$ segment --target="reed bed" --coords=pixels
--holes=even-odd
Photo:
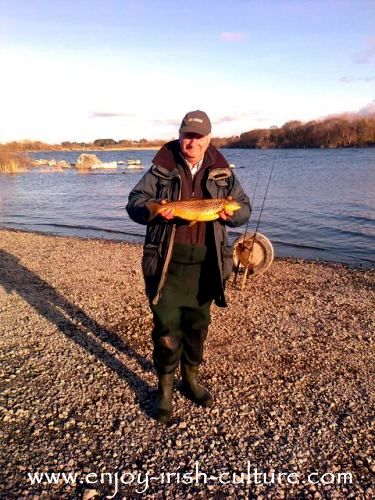
[[[12,153],[13,152],[0,152],[0,173],[15,173],[26,172],[30,165],[30,161],[25,155]]]

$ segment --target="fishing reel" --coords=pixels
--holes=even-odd
[[[263,274],[271,265],[274,259],[274,249],[272,244],[268,238],[259,232],[254,233],[245,233],[244,235],[240,235],[233,243],[233,258],[235,274],[235,281],[240,270],[244,270],[244,275],[242,285],[243,290],[248,273],[256,275]]]

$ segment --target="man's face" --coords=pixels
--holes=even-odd
[[[210,144],[211,134],[204,136],[194,133],[182,133],[179,138],[180,146],[181,150],[184,156],[190,163],[194,164],[200,161],[203,157]]]

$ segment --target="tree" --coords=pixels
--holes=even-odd
[[[95,146],[102,147],[116,145],[116,141],[112,139],[98,139],[94,141],[93,145]]]

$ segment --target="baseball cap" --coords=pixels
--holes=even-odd
[[[206,113],[200,110],[196,110],[187,113],[183,119],[179,130],[180,134],[183,133],[195,133],[200,135],[205,136],[211,133],[211,123]]]

